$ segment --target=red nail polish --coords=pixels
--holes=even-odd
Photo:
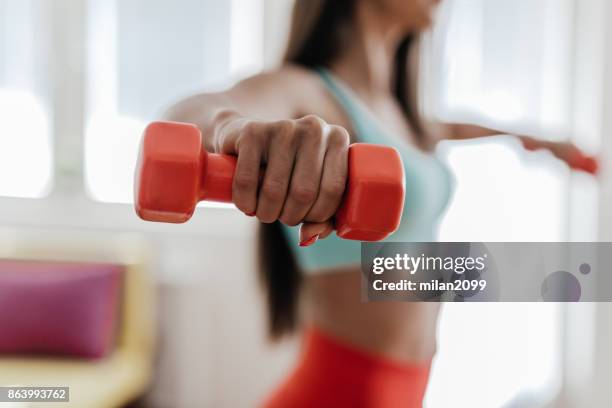
[[[299,246],[302,247],[307,247],[313,244],[318,240],[319,236],[319,234],[317,234],[307,239],[300,242],[299,241]]]
[[[247,216],[251,217],[255,216],[256,213],[254,212],[248,212],[244,214],[248,215]]]

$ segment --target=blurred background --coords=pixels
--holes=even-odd
[[[137,346],[115,359],[120,347],[111,348],[102,358],[66,368],[64,361],[43,361],[51,382],[73,384],[74,398],[107,398],[98,385],[121,375],[122,399],[107,403],[111,406],[139,399],[150,407],[254,407],[289,368],[299,344],[291,340],[274,345],[266,341],[264,314],[254,268],[254,221],[225,206],[205,206],[184,226],[140,222],[132,208],[132,180],[139,139],[144,126],[175,100],[195,92],[221,89],[248,75],[276,66],[282,53],[292,2],[285,0],[0,0],[0,259],[33,262],[64,261],[123,265],[127,277],[118,303],[133,306],[133,316],[116,323],[118,332],[133,329],[125,325],[148,321]],[[513,137],[502,136],[479,142],[444,142],[436,153],[450,164],[458,184],[454,199],[440,226],[440,241],[604,241],[612,239],[612,170],[605,165],[612,160],[612,114],[612,31],[607,23],[612,17],[612,5],[602,0],[446,0],[439,11],[438,22],[424,43],[427,109],[434,118],[461,121],[476,117],[501,123],[521,122],[553,139],[570,139],[588,152],[601,155],[605,164],[599,179],[571,172],[547,153],[525,153]],[[426,400],[426,407],[612,407],[608,380],[612,375],[612,308],[607,304],[516,304],[444,304],[439,330],[439,347]],[[46,380],[29,358],[15,358],[6,351],[0,354],[0,385]],[[133,271],[138,269],[144,294],[133,292]],[[139,351],[139,364],[124,359]],[[10,329],[0,326],[0,339]]]

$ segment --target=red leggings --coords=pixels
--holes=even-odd
[[[314,327],[306,331],[301,359],[293,373],[269,399],[262,407],[270,408],[420,408],[428,381],[430,362],[421,364],[397,362],[365,352],[332,338]]]

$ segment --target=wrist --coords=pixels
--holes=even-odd
[[[242,119],[244,117],[240,113],[235,110],[231,109],[224,109],[226,108],[217,110],[213,116],[212,122],[213,126],[218,127],[223,126],[228,123],[234,120],[238,119]]]
[[[216,111],[212,117],[209,125],[204,130],[202,128],[206,150],[214,152],[218,151],[219,139],[223,129],[233,122],[239,120],[243,119],[243,116],[238,112],[232,109],[227,109],[223,108]]]

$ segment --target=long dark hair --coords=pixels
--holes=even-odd
[[[338,55],[344,43],[344,35],[353,21],[357,0],[296,0],[293,12],[289,41],[284,58],[284,62],[300,65],[309,68],[329,66]],[[302,275],[278,221],[270,224],[261,224],[258,235],[259,251],[259,269],[263,285],[266,292],[270,334],[272,338],[276,339],[297,329],[299,296],[302,279]],[[425,132],[418,107],[417,70],[418,66],[417,39],[415,35],[407,35],[400,43],[395,55],[394,78],[394,92],[418,143],[424,146],[426,141]]]

